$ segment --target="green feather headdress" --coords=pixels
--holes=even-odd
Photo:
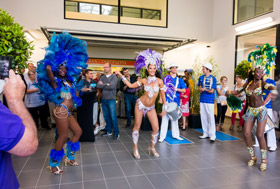
[[[251,68],[253,71],[257,68],[260,68],[264,70],[265,73],[266,71],[266,75],[269,75],[270,71],[275,68],[275,58],[277,51],[277,49],[276,48],[271,46],[267,43],[262,46],[257,46],[257,48],[261,48],[260,49],[250,53],[248,56],[248,61],[252,63]]]

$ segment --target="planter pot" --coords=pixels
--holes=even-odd
[[[142,119],[141,128],[140,126],[141,130],[146,131],[152,131],[152,129],[151,125],[147,116],[143,117]],[[157,115],[159,124],[159,128],[160,130],[161,122],[161,118],[162,117],[158,116]]]
[[[201,124],[201,120],[200,115],[190,115],[189,118],[189,127],[194,128],[202,128]]]

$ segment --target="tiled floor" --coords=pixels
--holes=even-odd
[[[51,174],[47,169],[49,151],[53,147],[54,131],[45,131],[39,130],[38,134],[40,142],[37,152],[33,156],[23,158],[13,157],[13,162],[21,188],[40,188],[53,189],[64,188],[71,189],[88,188],[101,189],[105,188],[122,189],[130,188],[137,189],[148,189],[152,188],[167,189],[177,188],[188,189],[202,188],[225,189],[235,189],[266,188],[275,189],[280,187],[280,150],[268,153],[268,168],[266,172],[259,171],[258,166],[251,167],[247,167],[248,154],[241,133],[237,132],[236,130],[232,132],[228,131],[229,121],[227,119],[226,129],[226,133],[233,135],[241,139],[240,141],[226,142],[217,141],[211,145],[207,139],[201,140],[197,137],[201,134],[191,129],[185,131],[181,131],[181,135],[194,142],[193,144],[171,145],[171,146],[164,142],[156,145],[157,150],[160,154],[160,158],[154,158],[148,154],[147,148],[150,140],[150,131],[140,131],[139,147],[141,156],[141,160],[135,160],[132,156],[131,128],[124,128],[125,120],[119,118],[120,132],[120,139],[116,141],[109,137],[105,138],[98,135],[95,143],[85,142],[81,143],[81,150],[77,155],[77,161],[81,163],[81,166],[73,167],[63,167],[65,173],[58,176]],[[259,157],[259,151],[257,153]]]

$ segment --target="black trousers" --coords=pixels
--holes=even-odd
[[[44,128],[49,128],[48,124],[47,119],[49,116],[49,111],[48,104],[44,104],[44,105],[38,107],[28,108],[29,111],[35,123],[37,128],[39,127],[39,118],[41,122],[41,126]]]
[[[222,106],[220,103],[217,103],[217,114],[216,125],[220,124],[219,123],[223,124],[224,123],[225,115],[225,114],[227,110],[227,105]]]

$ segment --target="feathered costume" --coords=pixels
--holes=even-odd
[[[150,50],[152,49],[147,49],[147,50],[140,52],[138,52],[138,56],[134,59],[136,59],[135,64],[134,63],[136,73],[139,74],[141,69],[144,67],[147,69],[149,64],[154,65],[155,65],[159,72],[162,77],[162,71],[161,67],[162,63],[162,55],[156,51]]]
[[[268,76],[271,70],[275,68],[275,58],[277,51],[278,50],[274,47],[272,47],[267,43],[262,46],[257,46],[257,48],[261,48],[260,49],[250,53],[248,56],[248,62],[251,62],[251,68],[253,71],[257,68],[260,68],[264,70],[265,73],[266,71],[267,76]]]
[[[251,64],[251,70],[253,71],[257,68],[263,69],[267,76],[268,76],[271,70],[275,68],[275,58],[277,51],[278,50],[274,47],[272,47],[267,43],[262,46],[258,46],[256,47],[260,49],[249,53],[248,58],[248,62],[252,63]],[[242,101],[237,98],[237,97],[230,95],[227,99],[228,104],[232,111],[236,113],[241,111],[242,109]]]
[[[64,32],[62,34],[56,35],[54,34],[51,39],[50,44],[46,49],[46,54],[44,59],[39,62],[37,70],[37,74],[38,86],[40,90],[48,100],[56,104],[61,104],[64,100],[61,96],[61,92],[65,92],[67,91],[71,93],[73,99],[73,103],[74,107],[80,106],[82,102],[80,98],[76,96],[76,90],[80,91],[83,85],[77,85],[77,80],[82,70],[82,69],[86,69],[88,65],[86,63],[88,59],[87,48],[86,42],[72,36],[68,33]],[[57,76],[59,66],[62,65],[66,67],[67,71],[66,80],[71,82],[73,84],[69,89],[69,86],[63,85],[63,82],[60,78],[56,77],[57,86],[54,90],[50,84],[50,79],[47,74],[46,66],[50,65],[55,76]]]
[[[78,85],[77,82],[78,77],[83,69],[88,68],[86,63],[88,59],[87,48],[86,42],[72,36],[66,32],[61,33],[63,34],[56,35],[54,34],[51,39],[50,44],[46,49],[46,54],[44,59],[39,62],[37,70],[37,78],[38,82],[37,85],[40,90],[45,96],[48,100],[67,109],[68,108],[61,104],[65,98],[71,94],[70,98],[72,98],[74,107],[80,106],[82,102],[80,98],[76,96],[76,90],[80,91],[83,85]],[[59,164],[65,154],[63,148],[59,151],[52,149],[50,155],[50,161],[49,163],[50,167],[57,167],[57,170],[60,171]],[[72,143],[70,140],[67,144],[67,158],[70,160],[74,160],[75,156],[75,152],[79,150],[80,146],[79,142]],[[57,87],[55,90],[50,84],[50,79],[47,74],[46,66],[50,65],[52,69],[57,85]],[[60,79],[58,76],[59,66],[63,65],[67,70],[66,79]],[[71,86],[67,83],[71,81]]]

